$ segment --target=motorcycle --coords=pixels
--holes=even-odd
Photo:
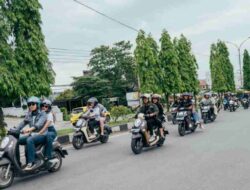
[[[248,109],[249,107],[249,102],[245,97],[242,101],[242,105],[244,109]]]
[[[84,118],[80,118],[74,126],[76,130],[74,134],[73,135],[72,143],[74,148],[77,149],[77,150],[82,148],[84,144],[85,143],[89,144],[90,143],[94,143],[99,141],[102,143],[107,143],[109,139],[109,135],[112,133],[112,129],[109,126],[105,125],[104,130],[104,134],[103,136],[99,135],[101,134],[100,128],[96,129],[94,129],[95,134],[95,138],[90,138],[91,134],[89,130],[88,124],[88,120]]]
[[[236,102],[232,100],[230,100],[229,103],[229,108],[230,112],[232,112],[236,111],[237,102]]]
[[[172,123],[175,125],[177,122],[176,118],[177,112],[178,107],[172,107],[170,111],[171,111],[172,119]]]
[[[50,161],[45,161],[43,153],[44,151],[44,145],[40,145],[36,147],[36,166],[33,170],[29,171],[24,170],[17,156],[18,140],[21,132],[14,128],[13,128],[8,131],[7,136],[3,138],[0,147],[0,189],[6,188],[12,185],[14,177],[24,177],[28,175],[36,174],[42,171],[55,172],[59,171],[62,165],[62,158],[65,158],[65,155],[68,155],[67,151],[63,149],[61,145],[56,141],[54,141],[53,146],[53,151],[52,155],[53,157]]]
[[[185,108],[180,108],[178,112],[177,113],[177,117],[176,117],[178,124],[178,131],[180,136],[184,136],[186,133],[187,132],[193,132],[191,133],[195,132],[196,128],[197,128],[197,124],[195,124],[195,122],[192,116],[191,117],[191,112],[186,110]]]
[[[135,121],[133,126],[131,130],[132,136],[131,144],[131,148],[134,154],[140,154],[142,151],[144,147],[150,147],[157,146],[159,147],[163,145],[165,140],[165,138],[161,138],[159,128],[156,126],[155,125],[154,131],[155,135],[155,139],[151,142],[147,139],[147,123],[145,119],[145,115],[141,113],[140,113]],[[164,127],[164,135],[165,137],[168,133],[168,132]]]
[[[216,116],[212,110],[210,105],[201,105],[201,113],[203,121],[205,124],[209,121],[214,122],[216,118]]]

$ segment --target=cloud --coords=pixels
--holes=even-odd
[[[211,15],[212,14],[202,16],[203,19],[199,22],[191,26],[185,28],[175,33],[178,35],[182,33],[189,36],[194,35],[200,35],[205,33],[210,32],[222,31],[228,28],[231,28],[240,24],[244,24],[244,23],[248,24],[248,20],[250,19],[250,13],[249,15],[250,9],[250,5],[249,1],[248,3],[244,2],[246,3],[237,6],[235,5],[227,10],[220,11]]]

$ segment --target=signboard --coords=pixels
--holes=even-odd
[[[126,97],[128,106],[133,107],[138,107],[136,106],[140,105],[140,101],[139,92],[129,92],[131,93],[126,93]]]

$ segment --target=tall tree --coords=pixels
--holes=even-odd
[[[244,89],[249,90],[250,90],[250,56],[247,50],[244,51],[243,62],[243,80],[244,78],[243,83],[244,81],[243,85]]]
[[[15,59],[18,64],[19,69],[19,78],[22,82],[18,84],[22,90],[21,96],[39,95],[49,95],[50,91],[50,86],[54,81],[54,74],[51,63],[48,58],[48,51],[45,45],[44,36],[42,32],[41,25],[42,24],[41,20],[40,9],[42,8],[38,0],[13,0],[8,2],[8,18],[10,21],[11,29],[12,43],[14,50]]]
[[[181,81],[181,91],[192,92],[197,93],[199,90],[199,84],[197,71],[198,69],[198,65],[194,55],[192,54],[191,50],[191,42],[187,40],[187,39],[184,35],[180,35],[180,39],[175,39],[174,42],[178,57],[178,70],[180,75]]]
[[[1,99],[6,101],[10,99],[14,99],[19,96],[19,94],[23,92],[19,85],[20,78],[19,77],[19,72],[20,68],[14,58],[14,52],[9,41],[9,39],[11,31],[11,27],[10,22],[7,16],[7,9],[8,7],[5,0],[0,0],[0,99]]]
[[[159,58],[158,77],[159,83],[161,87],[162,91],[165,94],[167,102],[170,94],[175,93],[177,93],[181,91],[181,80],[178,69],[178,56],[170,36],[166,30],[163,30],[160,41],[161,46],[160,47]]]
[[[149,35],[147,38],[144,31],[140,30],[136,39],[136,47],[134,53],[136,65],[136,69],[139,80],[140,88],[139,90],[142,92],[153,92],[159,89],[155,89],[157,88],[156,75],[155,68],[157,68],[157,54],[158,48],[156,43],[152,37]]]
[[[72,83],[73,89],[75,93],[77,96],[81,96],[86,99],[90,98],[91,97],[95,97],[99,99],[100,101],[103,97],[104,98],[112,97],[114,92],[112,89],[112,85],[109,80],[98,78],[100,77],[94,76],[83,76],[81,77],[76,77],[74,78],[74,82]]]
[[[230,61],[229,57],[229,53],[227,47],[225,43],[219,40],[216,44],[212,44],[211,48],[210,63],[211,74],[212,82],[212,88],[213,90],[218,92],[235,91],[235,87],[234,76],[233,66]]]
[[[122,41],[121,42],[115,43],[113,47],[105,46],[101,46],[93,49],[91,53],[92,57],[89,63],[89,67],[90,66],[93,74],[101,79],[108,80],[111,84],[114,93],[112,95],[120,97],[125,101],[126,92],[131,91],[135,88],[137,83],[136,79],[135,70],[135,64],[134,59],[131,54],[131,50],[132,46],[130,42]]]

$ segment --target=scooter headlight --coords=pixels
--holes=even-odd
[[[6,148],[6,147],[8,144],[10,140],[9,137],[4,137],[1,143],[0,148],[2,149]]]

